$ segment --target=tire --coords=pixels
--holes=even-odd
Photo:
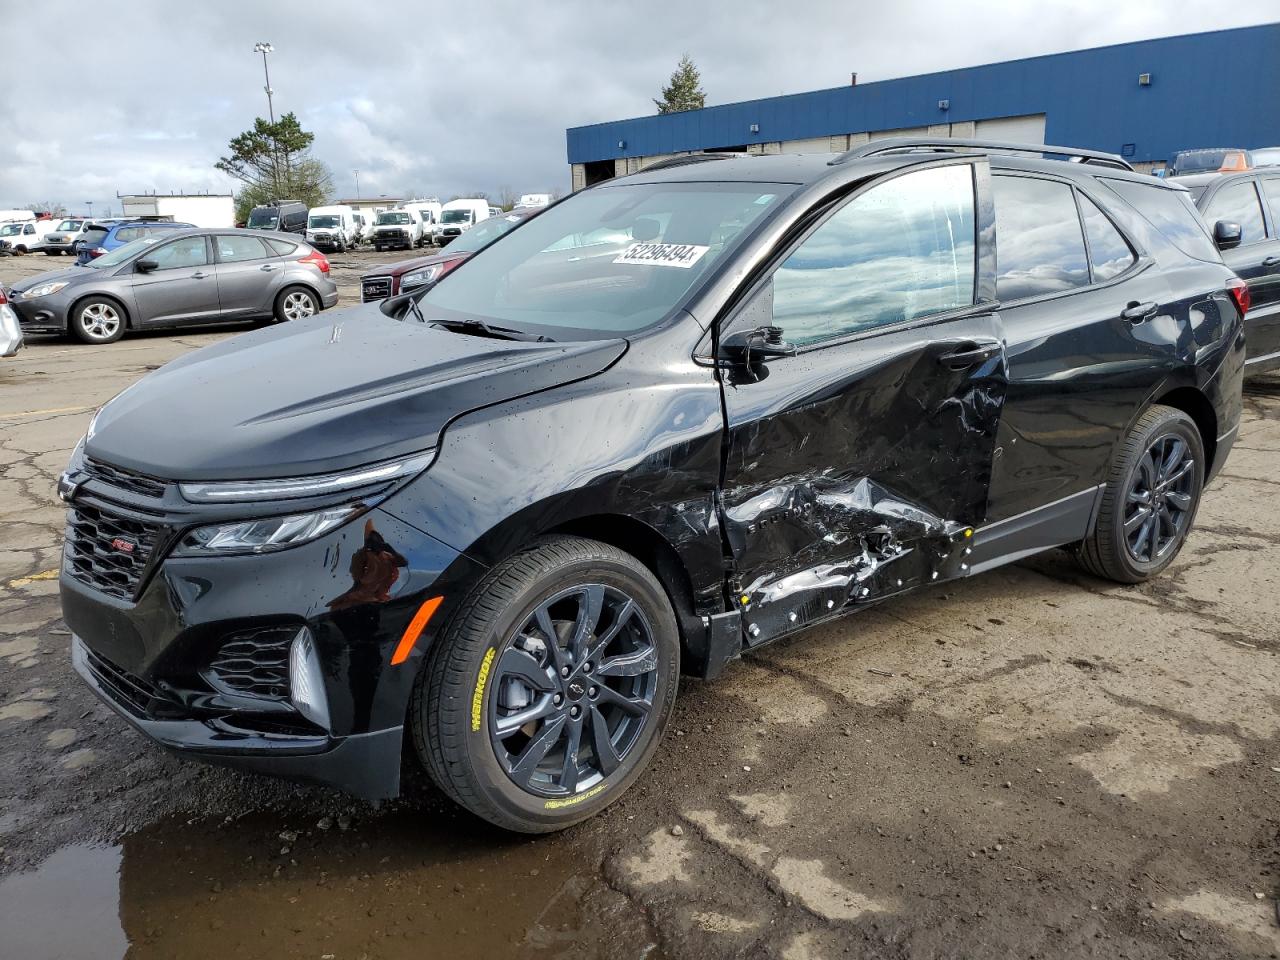
[[[374,245],[374,249],[376,253],[380,253],[384,250],[382,246]]]
[[[274,303],[273,316],[276,322],[285,322],[291,320],[304,319],[320,312],[323,308],[319,298],[313,291],[304,287],[295,286],[287,288],[278,295]]]
[[[75,338],[86,344],[107,344],[115,342],[123,336],[127,323],[127,315],[119,303],[108,298],[95,296],[86,298],[73,306],[69,320],[70,331]]]
[[[1193,524],[1202,493],[1206,464],[1203,440],[1194,421],[1183,411],[1157,404],[1143,414],[1120,446],[1111,466],[1093,533],[1078,545],[1075,553],[1085,569],[1097,576],[1128,584],[1142,582],[1160,573],[1177,557]],[[1148,504],[1154,498],[1154,512]]]
[[[62,251],[45,249],[43,252],[47,256],[52,257],[60,255]]]
[[[621,796],[645,769],[657,748],[678,688],[680,648],[675,616],[661,584],[638,560],[613,546],[586,539],[560,536],[541,540],[493,568],[469,594],[434,645],[415,686],[410,715],[416,752],[436,784],[453,800],[477,816],[506,829],[530,834],[557,831],[595,815]],[[570,654],[575,624],[588,608],[588,596],[597,596],[595,628],[577,658]],[[576,734],[581,750],[570,768],[569,745]],[[550,645],[540,623],[547,623],[558,636]],[[568,678],[555,668],[560,660],[570,662]],[[606,738],[606,748],[597,750],[597,734]],[[524,759],[525,783],[516,781]]]

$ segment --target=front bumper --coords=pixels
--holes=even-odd
[[[375,508],[318,540],[274,553],[219,557],[168,557],[168,550],[195,518],[176,516],[152,500],[151,522],[139,508],[143,496],[127,494],[92,478],[73,491],[60,585],[64,620],[73,634],[74,667],[99,696],[132,725],[168,749],[194,758],[283,777],[327,784],[366,798],[393,797],[399,790],[402,730],[416,677],[436,630],[479,571],[476,565],[445,545]],[[269,639],[306,626],[313,638],[329,716],[326,728],[304,718],[289,701],[289,661]],[[392,666],[391,656],[424,599],[439,595],[447,598],[405,662]],[[133,540],[127,561],[117,553],[121,538]],[[132,572],[128,583],[112,576],[128,567]]]
[[[31,300],[11,299],[10,304],[17,316],[20,325],[24,333],[65,333],[68,328],[68,318],[73,299],[67,296],[65,290],[52,295]]]

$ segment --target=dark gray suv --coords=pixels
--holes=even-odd
[[[11,301],[25,332],[70,333],[85,343],[109,343],[119,339],[127,329],[265,319],[281,321],[307,317],[336,304],[338,295],[326,257],[294,235],[274,232],[248,233],[227,229],[187,229],[135,240],[90,262],[21,281],[11,291]]]

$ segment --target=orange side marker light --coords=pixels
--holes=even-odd
[[[436,596],[425,601],[420,607],[406,629],[394,652],[390,661],[391,665],[398,665],[406,660],[432,616],[443,600],[443,596]]]

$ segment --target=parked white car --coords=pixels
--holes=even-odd
[[[309,212],[305,237],[309,243],[320,249],[344,252],[356,243],[356,228],[353,209],[346,205],[333,205],[312,208]]]
[[[58,222],[54,230],[46,235],[44,241],[43,252],[48,256],[56,256],[63,254],[75,255],[74,245],[88,227],[91,222],[88,218],[67,218]]]
[[[441,225],[436,236],[436,243],[442,246],[455,239],[472,226],[490,217],[490,207],[487,200],[479,198],[462,198],[444,204],[440,220]]]
[[[422,244],[424,245],[432,242],[439,227],[442,205],[437,198],[426,198],[417,200],[407,201],[401,204],[401,209],[417,210],[422,222]]]
[[[15,254],[33,253],[43,249],[46,237],[57,225],[59,221],[47,219],[7,223],[0,227],[0,248]]]
[[[372,242],[376,251],[380,252],[386,249],[410,249],[421,246],[425,241],[422,217],[416,209],[396,209],[379,212],[375,225]]]

